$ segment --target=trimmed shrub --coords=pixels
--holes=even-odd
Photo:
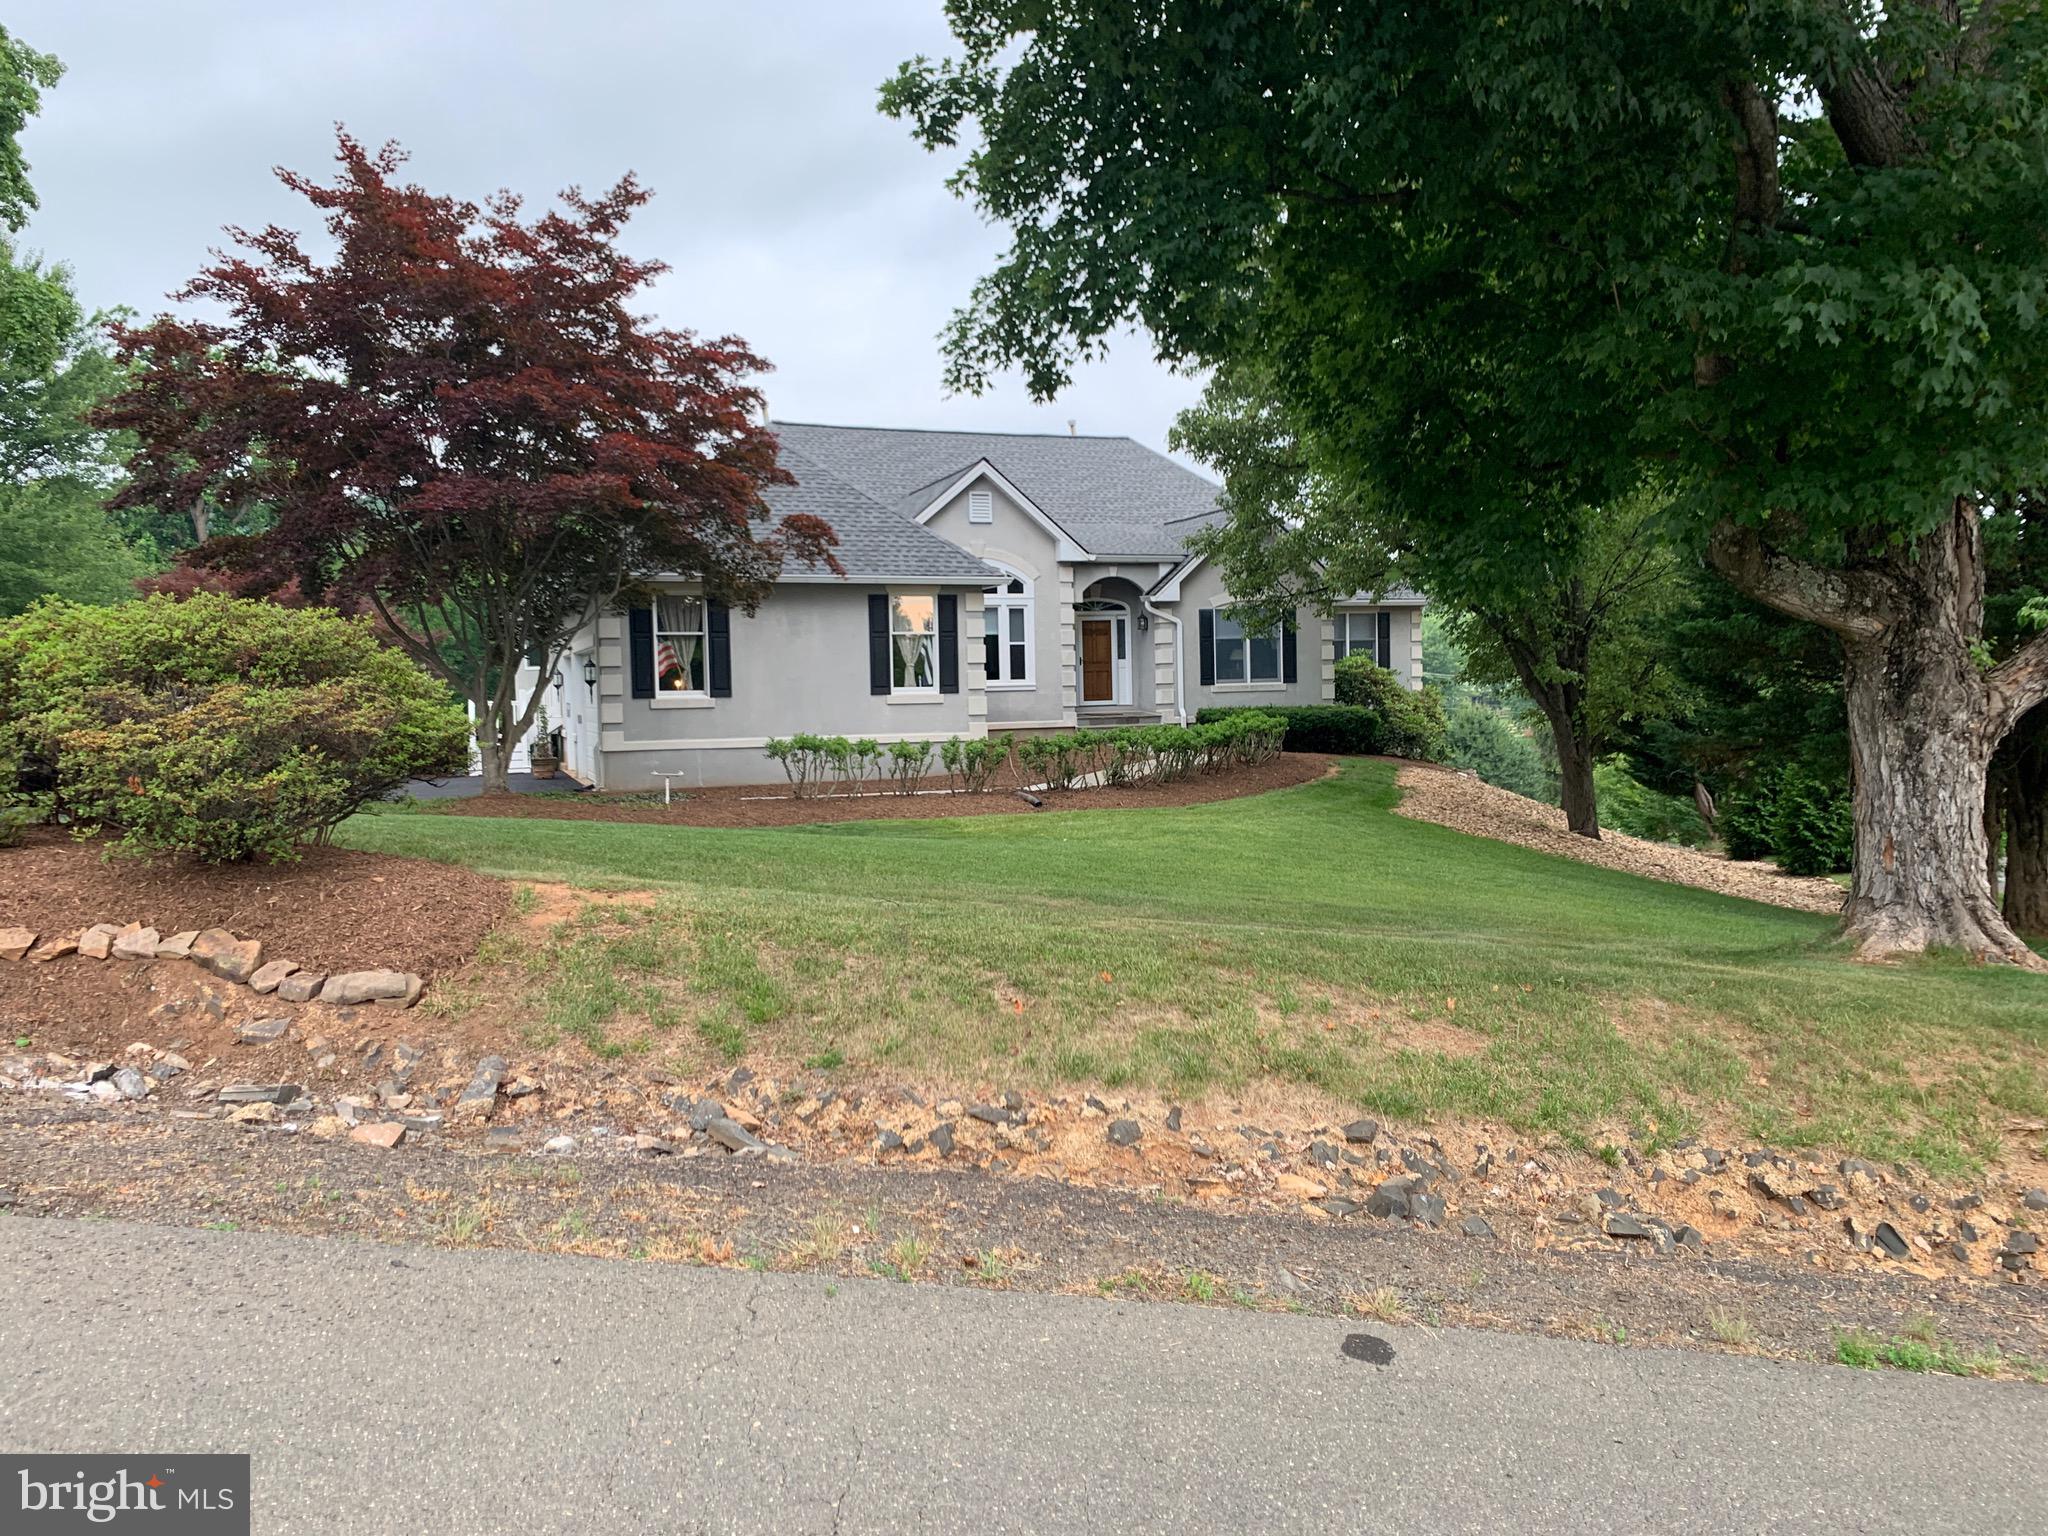
[[[1446,723],[1445,762],[1478,775],[1483,781],[1535,800],[1556,804],[1558,798],[1556,776],[1534,743],[1506,715],[1470,697],[1459,702],[1450,712]]]
[[[1283,750],[1351,755],[1382,754],[1385,735],[1382,717],[1374,710],[1354,705],[1304,705],[1300,706],[1208,707],[1197,712],[1197,725],[1223,722],[1235,716],[1257,713],[1279,719],[1284,729]]]
[[[1790,764],[1778,776],[1768,822],[1773,857],[1786,872],[1795,875],[1824,875],[1851,868],[1853,855],[1853,806],[1847,785],[1820,776],[1797,764]]]
[[[887,750],[889,774],[899,794],[913,794],[918,791],[931,765],[933,756],[933,743],[926,741],[906,741],[891,744]]]
[[[987,791],[995,774],[1010,755],[1013,737],[1005,736],[988,738],[950,738],[940,745],[940,760],[948,775],[950,784],[962,793],[982,793]]]
[[[1441,698],[1433,688],[1410,690],[1395,673],[1361,654],[1339,660],[1335,669],[1335,695],[1337,704],[1371,708],[1382,720],[1380,753],[1428,761],[1442,761],[1446,747],[1446,721]]]
[[[84,831],[119,831],[118,846],[130,851],[191,854],[211,862],[291,858],[305,841],[323,841],[335,824],[414,777],[464,772],[468,762],[469,724],[444,687],[403,654],[379,642],[367,621],[210,593],[180,601],[158,596],[112,608],[47,601],[0,626],[0,799],[43,793]]]
[[[1780,763],[1761,770],[1722,798],[1720,831],[1730,857],[1740,859],[1773,858],[1788,874],[1823,875],[1851,868],[1853,853],[1853,806],[1848,784],[1795,763]]]

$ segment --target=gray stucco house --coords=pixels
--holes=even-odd
[[[659,581],[652,605],[596,617],[575,640],[547,701],[570,773],[603,789],[648,788],[673,773],[679,785],[768,783],[777,775],[761,751],[768,738],[807,731],[889,741],[1189,719],[1204,705],[1327,702],[1340,656],[1364,650],[1419,687],[1421,596],[1408,591],[1356,596],[1327,618],[1305,607],[1281,633],[1244,634],[1217,571],[1185,548],[1190,534],[1218,517],[1216,484],[1128,438],[883,429],[774,421],[783,463],[798,483],[768,493],[773,514],[815,513],[835,529],[844,574],[790,569],[751,617],[710,601],[688,580]]]

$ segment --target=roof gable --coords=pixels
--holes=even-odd
[[[886,508],[849,483],[784,443],[777,458],[796,479],[797,484],[770,486],[763,498],[776,520],[799,514],[814,515],[830,525],[839,540],[835,552],[848,580],[879,580],[980,582],[992,578],[991,568],[949,541]],[[784,580],[835,579],[828,570],[796,567],[784,571]]]
[[[909,510],[922,500],[922,506],[911,512],[914,523],[925,525],[967,488],[986,479],[1056,541],[1059,559],[1071,562],[1093,558],[1065,529],[984,458],[953,479],[941,482],[934,495],[930,487],[922,488],[899,502],[897,510]]]
[[[926,510],[934,496],[979,464],[987,463],[1026,502],[1094,557],[1180,558],[1193,520],[1214,513],[1219,489],[1214,483],[1129,438],[941,431],[837,426],[777,421],[769,424],[784,444],[904,517],[914,518]]]

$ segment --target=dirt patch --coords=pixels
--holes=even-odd
[[[1716,853],[1642,840],[1604,829],[1598,842],[1570,833],[1562,810],[1487,784],[1472,775],[1412,763],[1397,774],[1402,793],[1396,813],[1415,819],[1611,869],[1803,911],[1833,915],[1841,910],[1846,894],[1829,879],[1789,876],[1766,861],[1734,861]]]
[[[314,971],[389,968],[414,972],[430,980],[461,965],[508,909],[509,885],[455,865],[335,848],[312,848],[294,864],[207,866],[181,860],[141,861],[103,857],[101,845],[73,840],[56,829],[37,829],[23,847],[0,851],[0,926],[21,926],[46,934],[73,934],[97,921],[139,922],[164,932],[219,927],[262,941],[266,957],[288,959]],[[137,1006],[133,990],[149,985],[145,967],[74,959],[50,965],[0,965],[0,1017],[27,1023],[57,1013],[119,1019]]]
[[[523,882],[532,895],[530,901],[521,905],[516,921],[519,928],[536,936],[548,935],[558,924],[579,918],[592,904],[640,909],[652,906],[659,893],[642,889],[590,891],[555,882]]]
[[[1032,813],[1036,809],[1012,793],[1021,783],[1015,766],[1006,766],[988,794],[863,794],[840,797],[787,798],[787,785],[725,786],[677,792],[671,804],[663,805],[657,793],[563,795],[506,794],[424,802],[429,813],[734,828],[782,826],[889,819],[912,819]],[[1041,792],[1044,810],[1165,808],[1208,803],[1291,787],[1319,779],[1334,771],[1336,759],[1320,754],[1283,753],[1264,763],[1203,774],[1170,784]]]

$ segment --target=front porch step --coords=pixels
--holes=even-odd
[[[1083,708],[1076,711],[1076,725],[1083,728],[1104,728],[1158,724],[1163,719],[1160,713],[1121,709],[1097,709]]]

